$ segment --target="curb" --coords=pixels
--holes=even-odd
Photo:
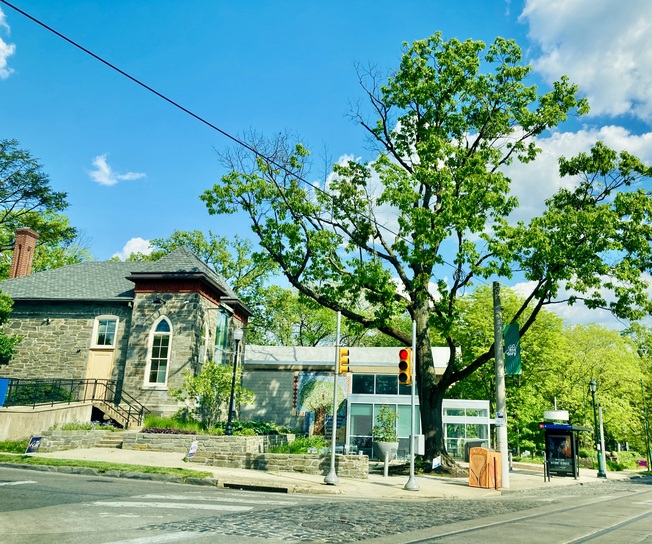
[[[200,486],[218,487],[222,488],[291,494],[295,493],[310,494],[341,494],[340,490],[335,489],[317,488],[310,486],[287,485],[261,482],[252,480],[240,480],[218,479],[211,477],[202,478],[190,477],[184,478],[177,476],[124,470],[112,470],[104,471],[94,468],[70,466],[56,466],[13,463],[0,463],[1,468],[15,468],[45,472],[115,478],[134,479]]]

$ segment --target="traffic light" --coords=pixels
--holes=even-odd
[[[399,371],[398,378],[400,384],[404,385],[408,385],[412,383],[412,350],[407,348],[402,348],[399,352],[399,360],[398,367]]]
[[[338,367],[338,373],[341,374],[349,372],[349,348],[339,348]]]

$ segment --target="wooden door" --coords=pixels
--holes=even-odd
[[[113,360],[114,354],[114,350],[90,350],[85,380],[110,380],[112,375]],[[104,382],[90,382],[86,384],[85,399],[98,398],[104,398],[105,389]]]

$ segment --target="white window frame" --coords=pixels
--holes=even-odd
[[[108,314],[106,315],[102,315],[95,317],[91,341],[91,349],[103,349],[112,350],[116,348],[118,338],[119,318],[118,316]],[[97,342],[100,329],[100,321],[115,321],[114,343],[110,345],[106,344],[98,344]]]
[[[171,358],[173,337],[173,328],[171,320],[165,316],[161,316],[155,321],[150,329],[148,342],[147,363],[145,370],[143,389],[153,389],[168,390],[168,378]],[[157,336],[167,335],[169,339],[168,342],[167,357],[165,374],[165,378],[164,382],[150,382],[149,379],[152,363],[152,357],[154,345],[154,339]],[[158,326],[162,321],[166,321],[170,329],[169,333],[156,332]]]

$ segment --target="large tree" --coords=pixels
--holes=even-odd
[[[375,328],[408,346],[411,342],[410,330],[397,325],[397,316],[407,313],[417,324],[417,384],[428,459],[442,452],[448,464],[441,421],[442,400],[449,387],[472,374],[493,357],[493,345],[469,361],[455,356],[458,344],[453,334],[458,318],[458,299],[479,279],[509,278],[518,269],[533,286],[532,291],[505,321],[518,320],[525,335],[544,305],[557,302],[561,287],[573,290],[571,302],[583,298],[591,307],[608,307],[622,317],[636,317],[650,310],[641,273],[649,269],[652,201],[643,190],[633,190],[630,185],[651,171],[628,153],[617,154],[600,143],[588,154],[561,162],[560,173],[571,177],[573,188],[562,190],[549,200],[543,214],[526,224],[510,225],[506,219],[518,205],[504,168],[513,161],[532,162],[537,155],[536,137],[566,120],[569,115],[588,112],[588,104],[578,96],[578,89],[564,77],[543,93],[525,83],[531,67],[521,64],[521,51],[514,42],[499,38],[489,47],[478,41],[443,40],[440,34],[407,45],[399,67],[384,83],[371,72],[360,76],[374,116],[370,121],[360,110],[354,115],[379,150],[372,162],[337,165],[327,184],[320,188],[306,181],[308,150],[281,135],[269,140],[250,138],[248,144],[256,153],[237,148],[222,155],[231,171],[202,196],[211,214],[246,212],[261,245],[299,292],[367,327]],[[435,336],[451,349],[447,369],[437,382],[430,349]],[[613,299],[604,299],[602,287],[612,288]]]
[[[37,250],[35,257],[35,269],[45,269],[84,260],[89,256],[87,250],[76,243],[77,231],[61,213],[67,206],[66,193],[54,190],[39,161],[28,151],[20,148],[16,139],[0,140],[0,277],[5,279],[8,275],[16,228],[30,227],[39,234]]]

